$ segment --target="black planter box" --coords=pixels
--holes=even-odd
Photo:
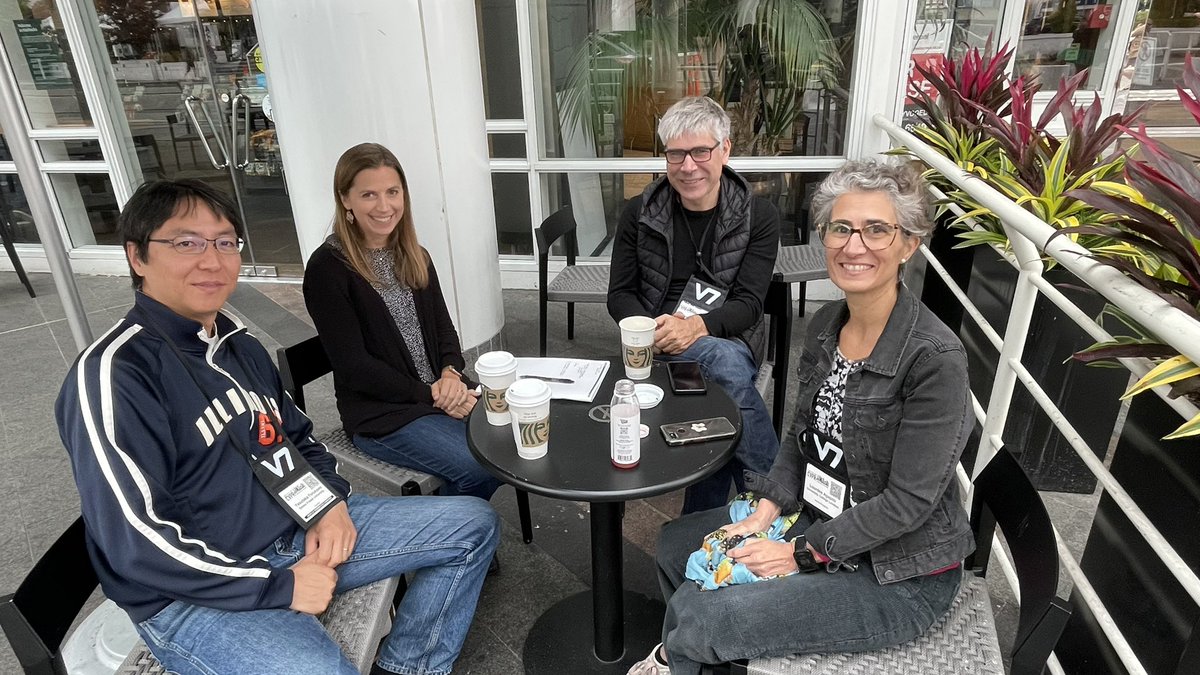
[[[1200,610],[1112,499],[1106,494],[1100,501],[1080,566],[1148,673],[1155,675],[1193,675],[1200,672],[1200,636],[1197,632]],[[1109,470],[1193,571],[1200,569],[1200,440],[1194,438],[1169,441],[1159,440],[1180,425],[1181,417],[1151,392],[1134,398]],[[1072,596],[1074,612],[1055,651],[1066,673],[1091,674],[1126,673],[1077,593]]]
[[[1096,454],[1102,457],[1109,444],[1120,405],[1119,397],[1128,383],[1128,372],[1122,369],[1088,367],[1069,358],[1072,354],[1094,343],[1091,338],[1050,301],[1038,295],[1022,362]],[[1085,493],[1095,491],[1095,478],[1025,389],[1018,382],[1003,435],[1005,441],[1040,490]],[[935,252],[953,275],[966,280],[966,293],[993,327],[1003,336],[1017,281],[1017,271],[988,247],[949,251],[947,245],[956,241],[953,232],[940,227],[934,242]],[[986,409],[996,371],[997,351],[970,318],[964,318],[958,331],[968,354],[971,386]],[[927,278],[923,299],[953,329],[963,312],[941,281]],[[1091,316],[1097,316],[1105,301],[1097,295],[1067,290],[1063,292]],[[1053,283],[1081,284],[1074,276],[1062,269],[1051,269],[1043,275]],[[970,261],[969,277],[963,260]]]

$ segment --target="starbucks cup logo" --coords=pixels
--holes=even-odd
[[[631,368],[645,368],[651,366],[653,355],[653,346],[635,346],[625,345],[624,350],[625,364]]]
[[[547,443],[549,434],[549,418],[537,420],[531,422],[519,422],[521,442],[523,446],[531,448],[539,446]]]
[[[509,409],[505,396],[507,388],[501,389],[493,389],[484,385],[483,388],[484,400],[487,411],[494,413],[507,413]]]

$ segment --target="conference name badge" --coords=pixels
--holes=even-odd
[[[723,305],[727,295],[727,290],[720,287],[701,280],[693,274],[689,279],[682,295],[673,313],[683,315],[684,319],[696,315],[703,315]]]

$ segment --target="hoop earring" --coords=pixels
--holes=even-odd
[[[346,219],[348,223],[353,224],[355,221],[355,217],[352,211],[346,210]]]

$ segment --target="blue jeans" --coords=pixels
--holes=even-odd
[[[739,493],[745,489],[743,473],[746,469],[767,475],[779,450],[779,442],[764,401],[753,385],[758,370],[749,347],[739,339],[727,339],[703,336],[678,355],[661,354],[656,357],[663,361],[680,360],[699,362],[705,379],[720,385],[739,408],[742,416],[742,434],[731,461],[711,476],[687,488],[682,509],[683,515],[727,505],[729,498],[731,480]]]
[[[414,573],[377,662],[385,670],[408,675],[449,673],[465,639],[487,569],[499,539],[499,520],[489,504],[474,498],[423,497],[383,498],[352,495],[347,502],[359,534],[352,556],[337,568],[337,593],[409,572]],[[315,617],[285,608],[236,612],[203,607],[176,601],[137,626],[138,632],[161,663],[170,671],[184,675],[213,675],[233,673],[288,675],[299,673],[358,674]],[[305,531],[298,527],[261,553],[276,568],[291,567],[303,557]]]
[[[456,419],[444,414],[433,414],[420,417],[385,436],[376,438],[354,435],[352,441],[356,447],[377,459],[437,476],[446,482],[440,492],[444,495],[469,495],[488,500],[502,484],[479,464],[470,453],[467,443],[465,421]]]
[[[700,546],[703,536],[730,522],[727,507],[684,516],[665,525],[658,540],[657,559],[660,586],[668,603],[662,635],[673,675],[699,675],[702,664],[800,653],[869,651],[903,643],[921,635],[951,606],[963,576],[960,569],[884,585],[877,582],[870,564],[861,564],[857,571],[821,572],[794,575],[705,591],[684,576],[687,557]],[[810,523],[803,515],[785,536],[789,539],[803,533]]]

